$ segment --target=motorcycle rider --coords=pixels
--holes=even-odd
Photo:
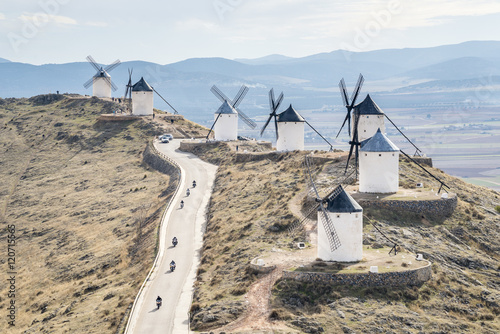
[[[182,209],[184,205],[184,201],[182,199],[180,203],[180,208]]]
[[[189,196],[190,194],[190,192],[189,187],[186,191],[186,196]]]
[[[172,240],[172,243],[174,247],[177,245],[178,241],[176,237],[175,236]]]
[[[170,268],[172,272],[175,270],[176,266],[176,264],[174,260],[172,260],[170,264]]]
[[[157,308],[158,309],[161,307],[162,303],[162,299],[159,295],[156,300]]]
[[[192,184],[193,186],[194,189],[196,186],[196,182],[194,179]]]

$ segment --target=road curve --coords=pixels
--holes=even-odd
[[[204,162],[194,155],[189,153],[179,151],[180,140],[176,139],[167,144],[155,142],[155,146],[159,151],[172,159],[180,166],[181,172],[180,187],[165,215],[160,233],[160,241],[158,262],[146,284],[138,296],[127,326],[126,334],[184,333],[189,333],[188,316],[199,259],[199,252],[202,245],[203,235],[206,219],[206,212],[217,170],[217,166]],[[161,308],[157,310],[155,300],[158,295],[162,297],[163,304]],[[169,269],[169,264],[173,259],[177,265],[176,270],[172,273]],[[174,248],[170,242],[175,235],[178,239],[178,245]],[[185,202],[184,208],[180,209],[180,200]],[[196,180],[197,186],[193,189],[192,180]],[[191,192],[190,196],[186,196],[187,187]]]

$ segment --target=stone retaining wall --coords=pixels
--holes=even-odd
[[[118,122],[136,120],[141,118],[140,116],[136,116],[121,114],[101,114],[98,118],[99,121],[112,122]]]
[[[147,146],[143,153],[143,161],[151,167],[156,170],[160,172],[168,175],[172,177],[177,180],[180,179],[180,172],[178,168],[174,162],[169,161],[168,157],[162,155],[156,150],[151,142]]]
[[[424,157],[412,156],[412,159],[416,161],[417,162],[422,165],[426,165],[430,167],[434,167],[433,166],[432,158],[428,157]],[[403,157],[403,159],[408,159],[405,157]]]
[[[435,200],[381,200],[374,201],[366,200],[358,200],[358,202],[363,208],[374,207],[372,208],[391,210],[397,210],[407,212],[411,212],[436,217],[448,217],[452,215],[457,205],[457,198],[455,194],[449,194],[449,198],[445,199],[440,198]]]
[[[421,268],[399,272],[377,273],[360,273],[344,274],[322,273],[307,272],[287,271],[283,271],[283,278],[293,280],[304,282],[313,282],[334,285],[346,285],[362,287],[400,286],[410,286],[419,285],[429,280],[432,275],[431,264],[429,261],[427,266]]]
[[[276,267],[275,265],[271,266],[261,266],[257,265],[257,260],[260,258],[254,258],[250,263],[250,267],[255,271],[261,273],[268,273],[274,270]]]

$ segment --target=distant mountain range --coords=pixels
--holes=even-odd
[[[251,117],[262,119],[268,114],[268,102],[267,93],[271,87],[285,94],[284,106],[292,103],[297,110],[315,110],[332,111],[343,110],[337,84],[343,76],[350,91],[353,87],[359,74],[363,73],[366,80],[361,94],[370,93],[382,108],[417,106],[437,102],[458,103],[468,98],[479,88],[487,86],[492,93],[490,98],[479,102],[490,105],[500,105],[500,41],[472,41],[459,44],[425,48],[390,49],[364,52],[352,52],[340,50],[298,58],[275,55],[254,59],[194,58],[166,65],[140,61],[125,62],[110,73],[113,81],[120,89],[114,93],[115,97],[123,96],[128,78],[127,69],[133,68],[133,82],[143,77],[178,110],[191,119],[205,125],[210,123],[220,102],[208,91],[214,83],[231,98],[243,83],[251,89],[240,107]],[[33,65],[13,62],[0,58],[0,97],[25,97],[57,91],[92,95],[92,88],[85,90],[82,84],[94,75],[94,69],[86,62],[61,64]],[[170,110],[160,98],[155,98],[155,106],[160,109]],[[430,95],[423,99],[423,93]]]

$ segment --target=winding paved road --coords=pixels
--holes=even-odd
[[[181,185],[165,215],[160,233],[160,243],[158,264],[140,294],[132,311],[126,333],[146,334],[165,333],[189,333],[188,316],[199,259],[199,251],[202,245],[203,235],[207,208],[216,172],[217,166],[204,162],[193,154],[177,151],[181,141],[176,139],[167,144],[154,143],[158,150],[177,162],[181,169]],[[158,295],[162,297],[163,304],[161,308],[157,311],[155,300]],[[176,261],[177,266],[175,272],[170,272],[169,264],[172,260]],[[176,248],[172,247],[171,240],[175,236],[180,240]],[[186,203],[182,210],[179,204],[182,199]],[[190,188],[191,194],[187,198],[186,193],[186,188]],[[192,188],[193,179],[197,182],[196,188]]]

